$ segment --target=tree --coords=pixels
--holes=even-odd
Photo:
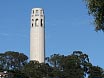
[[[51,67],[50,77],[56,77],[54,78],[60,77],[61,78],[62,73],[61,69],[62,71],[61,63],[64,57],[64,55],[56,54],[54,54],[49,57],[47,57],[47,60],[49,64]]]
[[[89,70],[89,74],[88,78],[103,78],[104,76],[104,72],[102,68],[97,66],[91,66]]]
[[[25,64],[27,64],[28,57],[22,53],[12,51],[8,51],[4,53],[0,53],[0,71],[7,71],[11,73],[13,73],[14,77],[12,78],[27,78],[25,76],[21,71],[23,68]]]
[[[19,59],[18,55],[19,57],[19,52],[7,51],[6,53],[5,51],[6,64],[6,69],[8,69],[9,71],[9,69],[13,70],[17,70],[19,67]]]
[[[61,61],[64,57],[64,55],[56,54],[54,54],[49,57],[47,57],[47,61],[54,67],[57,68],[55,67],[60,67],[60,63]]]
[[[0,71],[9,70],[7,71],[11,73],[15,76],[12,78],[86,78],[86,74],[88,77],[89,78],[95,78],[104,77],[104,73],[103,69],[97,66],[94,66],[90,63],[88,55],[83,53],[80,51],[75,51],[71,54],[66,56],[58,54],[54,54],[49,57],[47,57],[47,63],[39,63],[39,62],[34,60],[34,61],[27,62],[27,56],[22,53],[10,51],[3,53],[0,54]]]
[[[51,74],[49,74],[50,70],[50,66],[49,65],[44,63],[40,63],[37,61],[30,61],[29,63],[25,65],[23,70],[22,71],[25,75],[26,76],[29,78],[45,78],[43,77],[47,78],[49,78],[47,77]]]
[[[20,70],[26,63],[28,59],[28,57],[22,53],[12,51],[8,51],[4,53],[6,60],[6,64],[5,64],[8,70],[10,69],[13,70]]]
[[[101,30],[103,30],[104,32],[104,0],[85,0],[86,4],[88,8],[88,12],[90,16],[91,14],[94,18],[94,22],[96,31]]]
[[[89,62],[89,60],[88,55],[83,53],[80,51],[74,51],[71,55],[63,56],[65,55],[55,54],[54,54],[49,57],[48,56],[48,61],[50,65],[52,68],[52,73],[51,71],[52,76],[49,77],[62,78],[84,78],[89,70],[89,67],[93,65]]]
[[[5,54],[1,53],[0,54],[0,71],[3,71],[5,67],[6,61]]]
[[[68,77],[73,78],[84,78],[86,76],[88,69],[91,64],[89,61],[88,55],[86,54],[84,54],[80,51],[74,51],[73,54],[69,55],[65,57],[62,63],[63,71],[64,74],[63,74],[65,78],[70,78]]]

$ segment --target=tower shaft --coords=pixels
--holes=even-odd
[[[45,33],[44,28],[45,30],[44,21],[44,16],[43,9],[41,8],[33,8],[31,14],[31,21],[30,36],[30,60],[35,60],[40,62],[40,63],[44,62],[45,56]]]

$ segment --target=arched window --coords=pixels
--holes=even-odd
[[[35,21],[35,26],[38,27],[39,25],[39,20],[37,18]]]
[[[38,14],[38,10],[36,10],[36,14]]]
[[[34,19],[31,20],[34,21]]]
[[[43,25],[43,19],[41,19],[41,28]]]
[[[39,12],[40,11],[36,10],[35,16],[39,16]]]
[[[33,9],[33,13],[34,15],[34,11]]]
[[[41,10],[40,9],[40,14],[43,15],[43,11]]]
[[[32,26],[33,28],[33,24],[32,22]]]

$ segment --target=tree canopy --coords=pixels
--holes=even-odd
[[[3,70],[18,70],[22,68],[22,66],[24,66],[26,64],[28,57],[22,53],[12,51],[8,51],[4,53],[0,53],[0,65]]]
[[[8,51],[4,53],[0,53],[0,72],[7,71],[9,72],[7,73],[12,73],[14,75],[13,78],[21,78],[19,77],[23,78],[27,78],[25,76],[21,71],[23,68],[25,64],[27,64],[28,57],[24,54],[22,53],[12,51]],[[10,78],[11,78],[11,77],[10,76]]]
[[[12,51],[8,51],[4,53],[0,53],[0,71],[5,71],[5,70],[13,73],[13,78],[100,78],[104,77],[104,72],[102,68],[101,67],[92,65],[92,63],[91,63],[88,55],[83,53],[84,52],[79,51],[75,51],[71,54],[66,56],[65,55],[55,54],[51,55],[51,56],[46,58],[46,63],[38,63],[40,62],[33,60],[35,61],[31,61],[27,62],[28,58],[27,56],[22,53]]]
[[[46,63],[40,63],[36,61],[31,61],[26,65],[25,66],[23,70],[24,72],[25,70],[25,74],[29,76],[28,77],[30,76],[32,78],[87,78],[85,77],[90,78],[103,77],[104,75],[103,69],[97,66],[92,65],[88,56],[89,55],[82,53],[84,52],[79,51],[75,51],[70,55],[66,55],[68,56],[58,54],[54,54],[49,57],[46,58]]]
[[[83,0],[85,1],[88,8],[88,13],[94,17],[94,22],[96,31],[101,30],[103,30],[104,32],[104,0]]]

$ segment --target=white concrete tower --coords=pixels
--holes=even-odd
[[[39,63],[44,63],[45,61],[45,31],[44,16],[44,12],[42,8],[33,8],[31,14],[31,21],[30,36],[30,58],[31,62],[33,60],[39,61]]]

